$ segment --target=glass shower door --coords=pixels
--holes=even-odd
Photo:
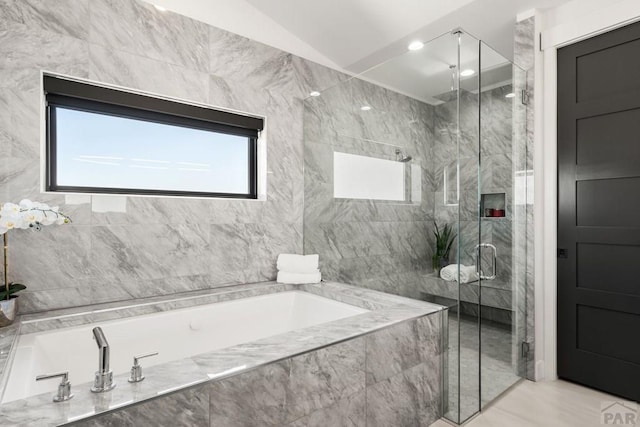
[[[481,344],[480,337],[480,304],[479,283],[476,271],[477,247],[480,242],[481,224],[478,217],[479,196],[480,116],[480,70],[479,41],[465,32],[453,32],[458,42],[457,93],[458,112],[457,117],[457,157],[459,173],[459,190],[457,255],[458,273],[457,287],[458,293],[457,311],[458,367],[458,394],[459,409],[456,422],[462,423],[480,411],[481,366],[480,361]]]
[[[526,355],[526,305],[526,281],[527,189],[529,173],[527,169],[526,118],[526,105],[522,102],[523,91],[526,87],[526,73],[481,41],[480,46],[480,148],[478,160],[479,170],[479,202],[478,217],[480,225],[480,241],[478,251],[478,268],[480,272],[479,301],[480,345],[480,405],[484,407],[525,375]]]

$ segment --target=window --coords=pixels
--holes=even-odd
[[[100,86],[46,75],[43,81],[47,104],[47,191],[94,193],[185,196],[257,199],[257,146],[258,134],[263,128],[263,119]]]

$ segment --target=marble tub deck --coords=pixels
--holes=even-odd
[[[415,319],[444,310],[441,306],[334,282],[325,282],[313,285],[285,285],[272,282],[265,282],[190,293],[170,297],[136,300],[125,305],[112,303],[73,309],[61,310],[22,317],[17,325],[0,331],[0,367],[5,373],[0,384],[4,389],[13,351],[19,334],[56,329],[224,301],[292,290],[300,290],[370,310],[366,313],[298,330],[227,348],[145,368],[145,382],[134,384],[127,383],[128,372],[114,377],[118,387],[108,393],[94,394],[89,391],[91,383],[72,384],[73,400],[55,404],[51,400],[52,393],[46,393],[0,405],[0,425],[32,425],[45,426],[71,423],[99,414],[242,373],[270,363],[344,341],[412,319]]]

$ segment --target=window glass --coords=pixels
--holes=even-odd
[[[249,158],[251,146],[250,138],[205,130],[64,108],[56,106],[56,185],[62,187],[81,187],[138,190],[164,190],[168,192],[190,192],[244,194],[249,193],[250,165]]]

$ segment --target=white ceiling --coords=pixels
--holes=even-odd
[[[442,102],[442,97],[448,98],[451,91],[456,87],[458,56],[458,36],[447,33],[427,43],[420,51],[409,51],[363,73],[361,77],[430,104],[438,104]],[[460,37],[460,71],[470,70],[474,73],[468,76],[460,75],[460,87],[473,93],[479,90],[478,70],[482,68],[482,89],[487,89],[510,84],[512,80],[513,67],[507,59],[486,45],[479,46],[479,41],[465,34]]]
[[[408,59],[395,61],[394,66],[380,67],[385,62],[403,55],[409,42],[416,40],[428,41],[459,28],[483,41],[508,60],[513,59],[514,26],[517,14],[524,14],[528,11],[559,6],[569,0],[143,0],[224,29],[292,53],[333,68],[355,74],[370,70],[366,78],[420,99],[429,99],[440,89],[447,87],[449,74],[446,70],[432,71],[432,78],[439,82],[428,94],[421,86],[415,69],[419,64]],[[408,73],[415,76],[413,84],[404,84]],[[449,58],[441,61],[440,68],[448,67]]]
[[[508,59],[512,59],[513,43],[513,25],[518,14],[536,8],[542,9],[559,6],[569,0],[143,0],[171,10],[323,64],[355,73],[359,73],[402,53],[409,42],[415,39],[426,41],[459,27],[490,45]]]
[[[372,54],[382,47],[411,33],[473,1],[474,0],[448,0],[444,1],[414,0],[245,0],[249,3],[341,66],[345,68],[359,60]]]

